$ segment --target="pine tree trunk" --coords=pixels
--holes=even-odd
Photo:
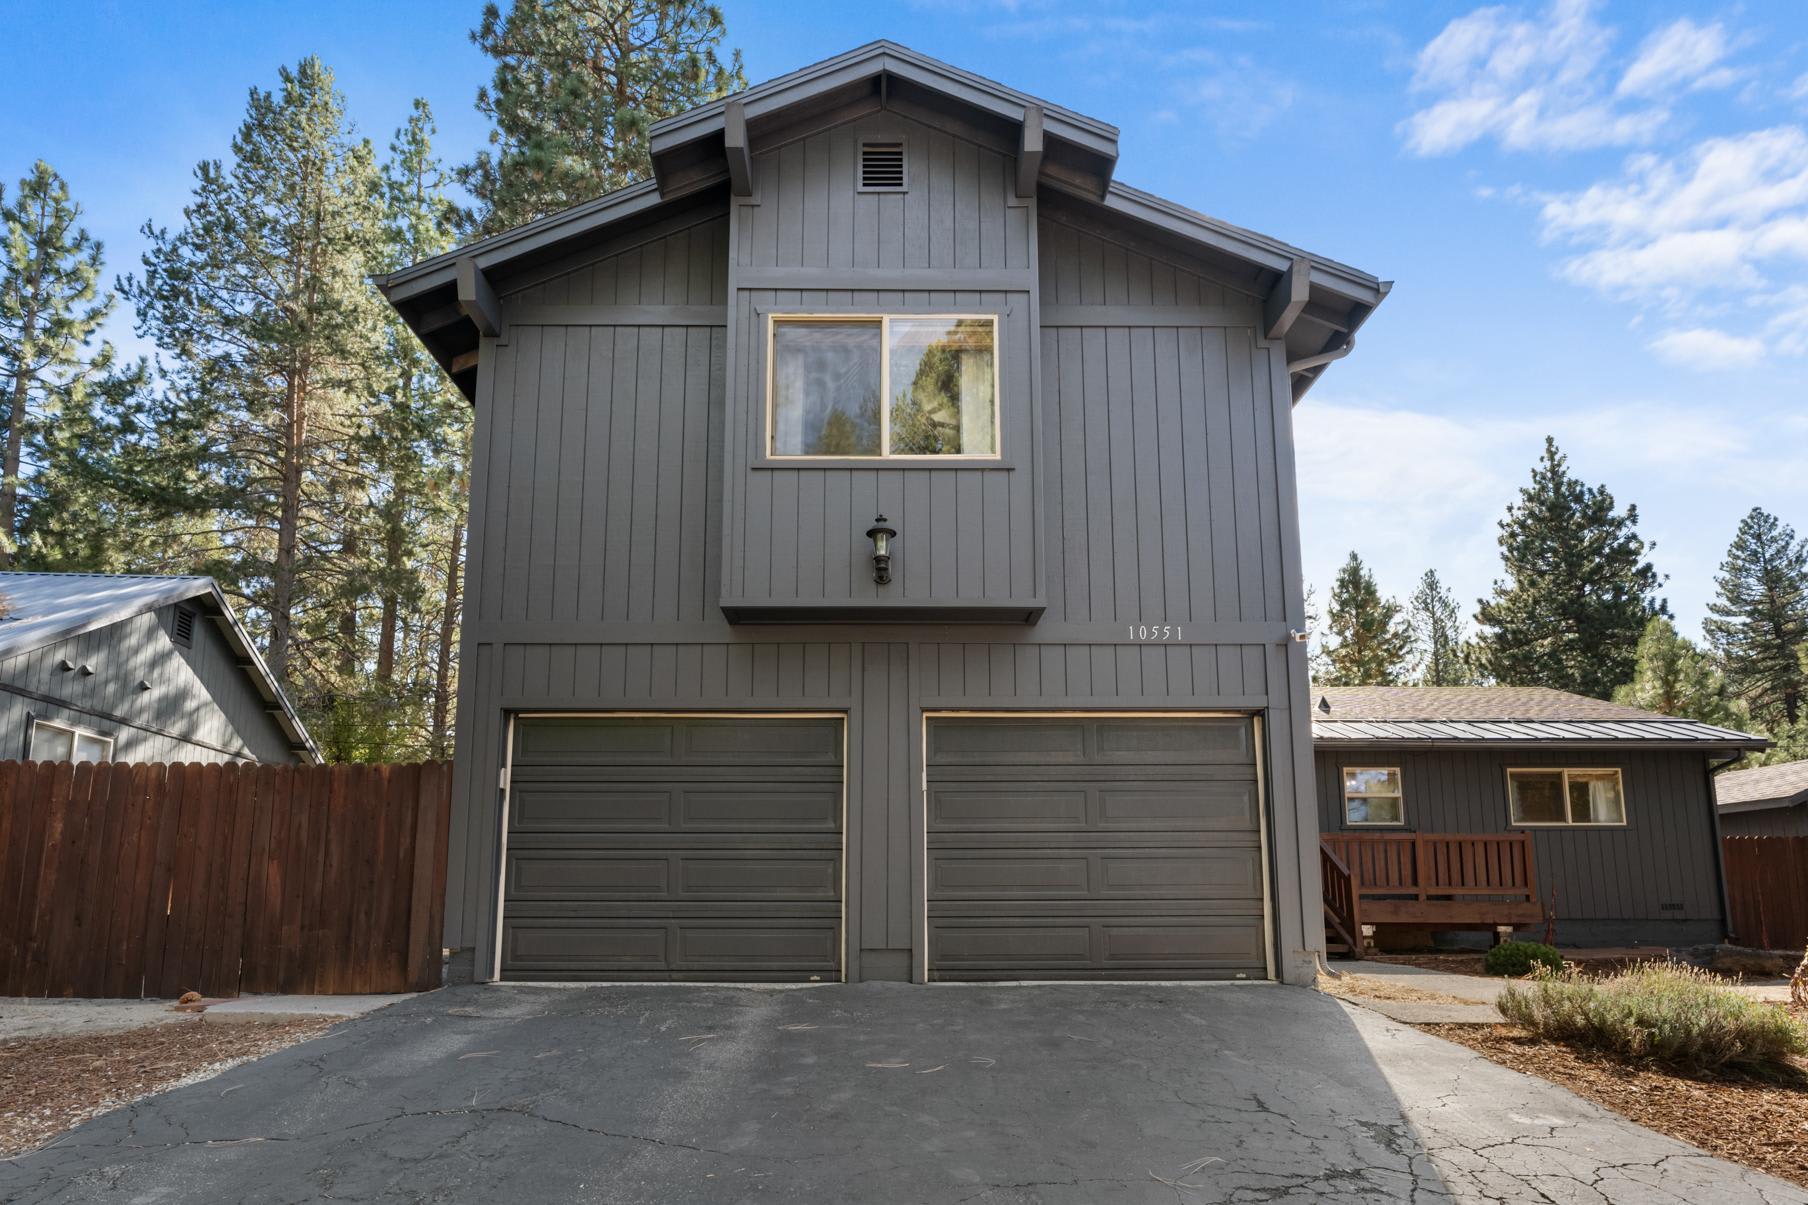
[[[451,755],[448,738],[452,691],[451,677],[453,644],[456,637],[460,604],[460,562],[464,528],[463,517],[456,517],[453,522],[445,565],[445,593],[438,631],[430,728],[430,747],[434,758],[443,760]]]
[[[276,554],[272,566],[272,586],[271,631],[267,660],[273,676],[281,683],[288,683],[288,663],[292,638],[299,537],[303,447],[306,431],[304,395],[298,374],[289,381],[285,391],[283,440]]]

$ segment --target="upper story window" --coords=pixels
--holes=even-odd
[[[100,762],[110,760],[114,745],[113,737],[72,725],[34,718],[31,727],[28,757],[32,760],[47,762]]]
[[[994,458],[998,456],[997,320],[992,316],[874,316],[774,317],[772,321],[768,450],[773,457],[896,458],[945,457]]]
[[[1624,825],[1626,821],[1621,774],[1618,769],[1509,769],[1508,777],[1511,824],[1523,826],[1552,825]]]
[[[1402,774],[1398,767],[1347,767],[1342,770],[1346,821],[1349,825],[1404,825]]]

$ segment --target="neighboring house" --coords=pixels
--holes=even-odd
[[[478,979],[848,979],[1277,977],[1309,983],[1322,942],[1294,460],[1293,407],[1388,292],[1382,280],[1114,182],[1116,129],[889,43],[875,43],[652,126],[653,179],[388,276],[383,292],[476,407],[446,944],[472,952]]]
[[[1398,923],[1487,929],[1503,920],[1539,937],[1553,908],[1557,941],[1564,945],[1691,945],[1723,941],[1728,923],[1714,801],[1714,768],[1768,743],[1760,737],[1545,688],[1495,687],[1314,687],[1314,729],[1321,824],[1332,846],[1356,856],[1379,845],[1409,843],[1408,834],[1429,834],[1422,874],[1461,873],[1472,897],[1433,891],[1434,901]],[[1518,886],[1512,858],[1523,858],[1532,880],[1523,908],[1500,911],[1505,892],[1482,893],[1488,882]],[[1392,918],[1383,899],[1369,919]],[[1469,834],[1501,834],[1487,841],[1461,840]]]
[[[48,761],[213,762],[318,762],[319,756],[301,721],[253,648],[216,584],[209,577],[0,572],[5,614],[0,619],[0,757]]]
[[[1804,760],[1720,773],[1713,781],[1719,807],[1721,831],[1727,836],[1808,836],[1808,760]]]

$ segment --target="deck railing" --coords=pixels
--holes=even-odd
[[[1331,932],[1341,939],[1349,950],[1359,956],[1362,948],[1360,909],[1360,896],[1353,877],[1346,863],[1328,846],[1321,843],[1321,875],[1325,918]]]
[[[1366,833],[1322,833],[1321,848],[1347,867],[1357,899],[1388,898],[1426,901],[1485,897],[1534,903],[1538,900],[1530,834]]]

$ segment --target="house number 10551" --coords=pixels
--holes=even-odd
[[[1179,641],[1184,639],[1182,625],[1127,625],[1130,640],[1137,641]]]

